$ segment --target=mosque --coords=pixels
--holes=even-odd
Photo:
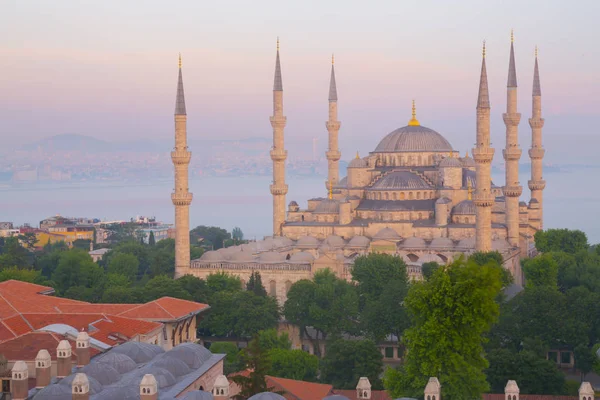
[[[522,152],[518,143],[518,128],[521,117],[517,105],[517,78],[514,53],[514,41],[511,36],[507,92],[507,107],[503,117],[506,127],[506,141],[503,153],[506,169],[505,186],[498,186],[491,181],[491,163],[495,151],[490,142],[490,108],[484,44],[476,112],[476,146],[462,157],[440,133],[422,125],[417,118],[414,101],[409,123],[383,136],[376,148],[363,157],[358,154],[348,164],[346,176],[340,179],[338,137],[341,123],[338,119],[338,100],[334,66],[332,61],[328,101],[329,117],[325,124],[328,134],[326,197],[311,198],[305,207],[292,200],[286,205],[285,163],[288,155],[284,145],[285,118],[283,104],[283,89],[279,43],[277,47],[273,93],[273,115],[269,118],[273,129],[273,144],[270,154],[273,164],[273,180],[270,189],[273,199],[273,236],[260,241],[207,252],[195,260],[189,260],[189,208],[192,198],[187,186],[187,168],[191,155],[186,146],[186,113],[180,64],[175,116],[176,144],[172,157],[175,167],[175,192],[171,195],[176,211],[176,276],[191,274],[201,277],[218,272],[234,273],[246,282],[253,271],[259,271],[268,292],[283,303],[291,285],[301,279],[311,278],[318,269],[329,268],[342,278],[351,279],[350,270],[356,257],[373,251],[401,256],[408,266],[409,277],[421,279],[421,265],[428,262],[447,263],[461,254],[497,250],[503,255],[505,267],[512,273],[516,284],[522,284],[521,258],[533,254],[533,234],[544,227],[542,194],[545,184],[542,175],[543,148],[541,139],[544,120],[541,116],[541,92],[536,48],[532,97],[531,132],[531,180],[527,181],[531,194],[529,203],[521,201],[522,187],[519,181],[519,162]]]

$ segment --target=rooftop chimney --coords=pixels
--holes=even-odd
[[[595,398],[595,393],[590,383],[588,382],[582,382],[579,389],[579,400],[594,400]]]
[[[356,388],[357,394],[357,398],[360,399],[371,399],[371,385],[369,379],[366,377],[361,377],[358,383]]]
[[[89,382],[86,374],[82,373],[77,373],[72,383],[72,400],[89,400],[90,395],[89,390]]]
[[[90,360],[90,339],[88,333],[82,330],[78,334],[76,341],[76,346],[77,366],[81,367],[89,364]]]
[[[42,388],[50,384],[51,378],[51,357],[49,353],[46,349],[41,349],[38,353],[35,359],[36,371],[36,388]]]
[[[437,377],[430,377],[428,382],[425,388],[424,395],[424,400],[441,400],[441,386],[439,381]]]
[[[519,400],[519,396],[520,390],[515,380],[509,380],[506,385],[505,388],[505,400]]]
[[[12,383],[11,381],[12,399],[15,400],[26,400],[28,397],[28,367],[24,361],[17,361],[14,365],[12,369]]]
[[[155,378],[152,374],[147,374],[143,376],[143,377],[140,383],[140,400],[158,400],[158,386],[157,382]]]
[[[229,400],[229,383],[225,375],[219,375],[216,379],[213,386],[213,394],[214,400]]]
[[[66,340],[61,340],[57,347],[57,377],[63,378],[71,374],[72,366],[72,353],[71,344]]]

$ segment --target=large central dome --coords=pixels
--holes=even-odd
[[[435,131],[426,127],[419,125],[409,125],[395,130],[383,138],[374,151],[374,153],[391,152],[444,152],[453,151],[452,146],[442,135]]]

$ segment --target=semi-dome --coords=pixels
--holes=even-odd
[[[401,239],[401,237],[394,229],[387,227],[386,227],[377,232],[373,238],[375,240],[389,240],[396,241]]]
[[[270,251],[270,252],[261,253],[259,256],[259,262],[264,263],[273,263],[280,262],[284,261],[285,257],[285,255],[281,253],[275,252]]]
[[[472,200],[464,200],[456,205],[453,209],[453,214],[456,215],[475,215],[476,213],[476,207]]]
[[[461,162],[458,158],[450,157],[446,157],[440,162],[439,167],[442,168],[462,168],[463,166]]]
[[[370,239],[367,237],[359,235],[352,237],[347,246],[347,247],[354,248],[365,248],[369,246],[370,244]]]
[[[224,257],[225,256],[217,251],[208,251],[206,252],[201,255],[200,260],[205,261],[223,261]]]
[[[502,239],[496,239],[491,241],[493,242],[491,243],[493,252],[494,251],[501,251],[505,250],[510,247],[509,243],[506,240]]]
[[[447,152],[453,150],[449,142],[439,133],[429,128],[419,125],[410,125],[395,130],[383,138],[374,151],[374,153],[391,152]]]
[[[368,166],[367,160],[357,157],[353,159],[352,159],[348,165],[348,168],[367,168]]]
[[[300,237],[296,244],[296,247],[301,248],[308,248],[315,249],[319,247],[320,241],[316,238],[312,236],[302,236],[304,237]]]
[[[339,203],[337,200],[329,199],[325,199],[320,202],[317,206],[313,212],[314,213],[322,213],[326,214],[337,213],[339,212]]]
[[[423,178],[409,171],[395,171],[385,175],[374,183],[370,189],[375,190],[387,190],[410,189],[429,189],[432,187]]]
[[[303,251],[291,255],[289,262],[305,263],[309,263],[313,261],[315,259],[313,255],[307,252]]]
[[[421,248],[425,248],[426,244],[424,239],[419,237],[409,237],[402,242],[401,247],[406,248],[414,249]]]

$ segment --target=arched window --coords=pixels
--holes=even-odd
[[[386,191],[386,193],[384,193],[384,196],[385,200],[389,200],[389,195]]]
[[[424,192],[424,199],[429,199],[429,193],[428,192]]]
[[[409,195],[408,197],[411,201],[413,198],[413,193],[411,192],[409,192]]]
[[[397,200],[397,194],[394,192],[392,195],[392,199],[395,200]]]
[[[274,297],[275,297],[277,293],[276,292],[276,282],[275,280],[271,280],[269,285],[270,289],[269,290],[269,294]]]
[[[400,194],[400,200],[405,200],[405,194],[406,193],[402,192]]]
[[[417,192],[416,194],[416,198],[419,199],[421,199],[421,192]]]
[[[422,219],[422,213],[419,212],[418,214],[418,218],[419,220]]]

